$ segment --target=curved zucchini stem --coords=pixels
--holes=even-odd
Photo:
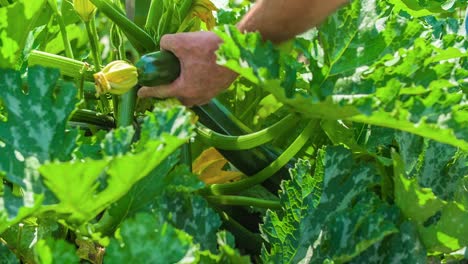
[[[281,205],[279,201],[268,200],[255,198],[251,197],[242,196],[220,195],[216,196],[209,196],[205,197],[207,201],[217,204],[223,205],[246,206],[251,206],[255,207],[275,210],[276,209],[281,209]]]
[[[257,184],[259,184],[266,180],[274,174],[286,164],[288,163],[288,161],[296,155],[308,141],[316,128],[318,124],[318,120],[311,120],[306,126],[299,136],[295,140],[278,158],[268,166],[256,174],[246,179],[231,183],[219,184],[213,184],[209,186],[202,190],[202,194],[210,194],[217,195],[234,194],[245,190]]]
[[[269,142],[283,134],[299,122],[299,117],[295,114],[290,114],[269,127],[256,132],[240,136],[230,136],[221,134],[214,131],[199,124],[196,127],[197,136],[201,141],[213,147],[225,150],[244,150],[253,148]]]

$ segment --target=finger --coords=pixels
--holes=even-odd
[[[179,101],[184,105],[188,107],[198,106],[207,104],[210,100],[211,99],[196,99],[190,98],[178,97]]]
[[[160,85],[162,86],[149,87],[145,86],[140,88],[138,91],[138,96],[141,97],[149,97],[164,98],[173,97],[174,95],[171,89],[171,85]]]
[[[174,52],[177,46],[177,36],[176,38],[175,34],[165,34],[167,35],[163,35],[160,41],[160,48],[164,50],[168,50]]]

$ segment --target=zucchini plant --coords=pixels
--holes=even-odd
[[[322,25],[280,46],[263,41],[258,33],[241,33],[234,26],[251,7],[250,1],[231,1],[220,7],[207,0],[135,0],[133,8],[118,0],[0,0],[0,263],[324,263],[416,263],[466,261],[467,236],[468,118],[467,88],[468,72],[466,18],[467,7],[465,1],[353,1],[326,20]],[[140,99],[135,96],[140,85],[152,86],[173,82],[180,74],[179,61],[172,53],[158,50],[163,34],[213,29],[223,41],[217,53],[219,62],[240,75],[228,90],[207,104],[187,109],[173,100]]]

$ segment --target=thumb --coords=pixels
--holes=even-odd
[[[174,52],[175,49],[177,49],[178,43],[176,34],[165,34],[167,35],[163,35],[160,41],[160,48],[163,50],[168,50]]]

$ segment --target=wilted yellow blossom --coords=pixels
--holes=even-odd
[[[212,29],[215,26],[216,22],[215,18],[213,15],[213,11],[217,11],[217,7],[209,0],[194,0],[194,1],[190,10],[189,15],[191,17],[199,17],[206,24],[208,29]]]
[[[125,61],[120,60],[112,62],[105,67],[99,72],[94,74],[94,77],[96,85],[96,89],[97,93],[101,94],[109,92],[110,93],[119,95],[125,93],[135,86],[138,82],[138,75],[136,67]]]
[[[82,19],[84,22],[88,22],[92,17],[94,14],[95,9],[96,11],[96,6],[93,4],[88,0],[73,0],[74,9]]]

